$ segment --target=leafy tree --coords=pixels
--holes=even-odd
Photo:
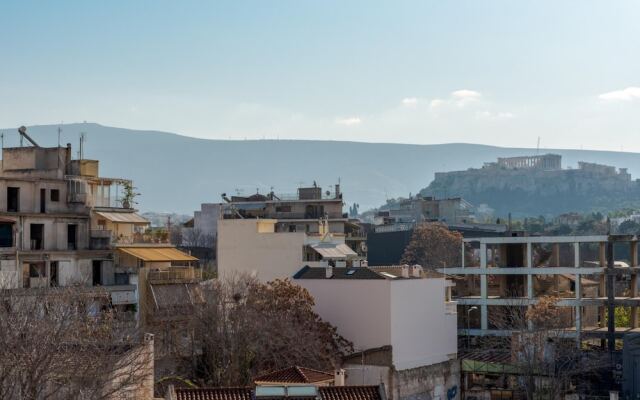
[[[428,268],[440,268],[449,266],[456,266],[461,264],[461,255],[462,235],[458,232],[449,230],[444,224],[438,223],[423,223],[415,227],[411,240],[405,250],[400,262],[404,264],[418,264]]]

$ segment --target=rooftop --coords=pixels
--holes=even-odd
[[[255,383],[273,383],[294,384],[315,383],[328,381],[334,379],[333,373],[307,368],[296,366],[290,367],[259,376],[255,378]]]
[[[444,275],[436,272],[426,271],[420,266],[401,266],[379,267],[352,267],[348,268],[336,267],[331,267],[331,276],[327,278],[327,268],[305,266],[292,277],[295,279],[337,279],[341,280],[345,279],[350,280],[399,280],[444,277]],[[403,268],[409,268],[406,272],[406,276],[403,276]]]
[[[176,389],[176,400],[252,400],[252,389],[247,387],[238,387],[234,388],[209,388],[187,389]]]
[[[384,389],[380,386],[375,386],[327,386],[319,387],[309,386],[307,391],[298,392],[295,388],[258,386],[255,392],[265,392],[254,394],[252,388],[210,388],[188,389],[175,389],[175,400],[249,400],[262,397],[269,400],[286,399],[294,400],[303,399],[332,400],[385,400]],[[281,393],[278,395],[273,395],[270,393]],[[300,387],[303,389],[308,387]]]

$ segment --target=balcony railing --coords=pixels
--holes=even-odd
[[[173,267],[167,270],[150,271],[148,274],[147,279],[150,283],[160,284],[165,283],[185,283],[198,282],[202,280],[202,270],[200,269],[189,267]]]

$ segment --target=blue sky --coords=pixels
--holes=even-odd
[[[85,121],[130,128],[162,130],[206,138],[290,138],[415,143],[469,142],[507,146],[535,147],[539,135],[542,147],[640,151],[640,2],[634,1],[438,1],[326,1],[318,2],[296,1],[25,1],[1,0],[0,9],[0,127]]]

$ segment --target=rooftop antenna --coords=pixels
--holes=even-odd
[[[58,147],[60,147],[60,143],[61,137],[62,128],[59,126],[57,129],[57,141]]]
[[[25,138],[35,147],[40,147],[26,132],[27,128],[24,126],[20,126],[22,127],[19,127],[18,131],[20,135],[20,142],[21,148],[23,145],[23,138]]]
[[[539,155],[540,143],[540,136],[538,136],[537,141],[536,155]]]

